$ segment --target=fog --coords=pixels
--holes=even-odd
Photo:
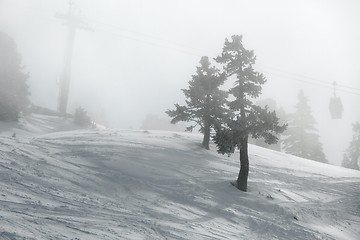
[[[317,125],[326,156],[331,163],[340,165],[343,153],[351,139],[351,122],[360,121],[359,103],[360,99],[360,0],[254,1],[225,0],[211,1],[139,0],[129,1],[105,0],[76,0],[76,4],[81,10],[82,18],[92,30],[77,29],[73,57],[68,112],[72,112],[80,105],[91,113],[105,115],[110,128],[138,128],[149,113],[166,119],[165,109],[173,108],[173,103],[184,103],[184,97],[180,89],[186,87],[202,55],[213,58],[220,54],[225,39],[235,34],[241,34],[246,47],[254,50],[257,57],[256,69],[264,74],[268,80],[263,89],[260,99],[272,98],[289,113],[293,112],[297,94],[302,89],[309,100]],[[16,41],[25,69],[30,75],[28,82],[31,93],[31,101],[35,104],[53,109],[57,109],[58,91],[63,69],[67,37],[67,28],[60,19],[55,17],[55,13],[67,13],[68,1],[60,0],[0,0],[0,31],[7,33]],[[331,120],[328,107],[333,91],[332,84],[335,80],[338,85],[337,92],[344,106],[343,119]]]

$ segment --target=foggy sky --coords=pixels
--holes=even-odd
[[[69,105],[70,112],[80,105],[89,111],[97,113],[104,112],[111,127],[124,128],[138,128],[147,114],[154,114],[165,118],[164,110],[172,108],[174,103],[184,103],[184,97],[180,89],[186,87],[201,57],[205,55],[213,58],[220,54],[225,38],[235,34],[242,34],[245,47],[254,50],[257,57],[256,69],[264,73],[268,81],[264,86],[262,98],[272,98],[289,113],[294,111],[293,107],[296,103],[299,90],[303,89],[310,102],[327,158],[333,163],[340,164],[343,152],[351,139],[351,122],[360,121],[359,98],[360,78],[360,0],[256,1],[222,0],[215,1],[203,0],[182,1],[174,0],[142,0],[128,1],[106,0],[79,0],[74,2],[81,8],[83,18],[95,31],[78,30],[76,35]],[[55,12],[67,12],[68,1],[60,0],[0,0],[0,30],[8,34],[15,39],[26,71],[30,73],[29,83],[31,92],[31,99],[35,104],[55,109],[57,105],[58,87],[63,67],[67,33],[67,29],[60,19],[55,18]],[[328,109],[329,101],[333,91],[329,84],[333,82],[352,88],[339,88],[337,95],[341,97],[344,107],[343,120],[331,120]]]

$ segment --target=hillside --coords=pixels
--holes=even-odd
[[[61,122],[47,117],[35,116],[37,123],[27,120],[25,130],[19,131],[15,138],[8,134],[16,129],[4,131],[0,134],[0,239],[175,239],[355,239],[360,235],[360,172],[319,163],[250,145],[250,157],[249,192],[243,193],[228,183],[236,178],[239,166],[238,153],[230,157],[217,154],[214,145],[209,152],[200,147],[201,136],[196,134],[152,131],[110,130],[78,130],[58,132]]]

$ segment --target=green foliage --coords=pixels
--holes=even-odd
[[[276,111],[276,115],[279,119],[279,125],[284,125],[287,121],[287,115],[285,111],[280,107],[279,109],[275,100],[270,98],[266,99],[264,99],[256,101],[256,104],[261,107],[264,108],[267,106],[269,110],[274,111]],[[248,142],[262,147],[271,149],[277,151],[281,151],[281,140],[276,143],[271,144],[267,144],[263,138],[259,138],[255,139],[254,138],[250,138]],[[281,139],[282,134],[278,134],[276,137],[280,139]]]
[[[296,113],[290,116],[289,126],[288,129],[284,134],[286,136],[283,142],[284,144],[284,148],[286,152],[296,156],[313,160],[321,162],[327,162],[325,155],[322,149],[322,145],[319,140],[319,136],[315,127],[316,122],[313,116],[312,117],[310,106],[308,105],[308,101],[303,92],[304,91],[300,91],[298,97],[298,102],[295,107],[296,109]]]
[[[252,111],[247,113],[246,117],[242,118],[238,116],[234,118],[229,119],[225,120],[223,127],[216,129],[216,134],[213,138],[218,148],[218,152],[222,154],[231,154],[236,147],[240,148],[239,142],[240,142],[242,138],[246,137],[250,134],[254,139],[263,138],[267,144],[272,144],[277,143],[278,139],[277,133],[278,134],[282,133],[286,128],[286,125],[279,125],[279,119],[276,115],[276,111],[268,111],[268,108],[261,108],[256,105],[252,106]]]
[[[358,162],[360,157],[360,123],[358,122],[357,122],[353,124],[353,138],[343,158],[342,166],[348,168],[359,170],[359,166]]]
[[[167,110],[166,113],[172,118],[171,123],[176,123],[180,121],[184,121],[188,122],[193,121],[201,126],[201,131],[204,131],[204,127],[207,125],[213,127],[219,124],[219,121],[222,117],[227,112],[225,107],[228,94],[224,91],[220,90],[219,87],[224,83],[225,77],[217,68],[211,66],[208,57],[205,56],[201,58],[200,63],[196,70],[196,74],[192,76],[192,80],[190,80],[188,89],[182,89],[183,92],[186,98],[186,105],[175,104],[175,110]]]
[[[91,125],[92,123],[91,119],[90,118],[87,114],[87,113],[82,107],[78,107],[75,111],[74,116],[74,122],[76,125],[86,127]]]
[[[229,128],[222,127],[224,128],[218,129],[217,130],[216,134],[213,138],[214,141],[218,148],[217,151],[219,153],[224,154],[226,153],[229,157],[233,152],[234,154],[235,147],[238,146],[241,137],[240,133],[236,131],[236,128],[227,127]],[[230,123],[235,124],[237,123],[235,121]]]
[[[192,120],[191,113],[187,106],[180,106],[179,104],[175,104],[175,110],[167,110],[166,113],[172,118],[171,123],[174,124],[180,121],[184,121],[188,122],[188,121]]]
[[[0,101],[0,120],[5,121],[17,121],[19,117],[20,112],[24,112],[27,108],[29,104],[28,94],[29,95],[28,87],[26,83],[27,77],[28,79],[28,74],[23,73],[23,67],[21,63],[21,58],[16,49],[16,45],[13,39],[12,39],[7,35],[0,32]]]
[[[253,51],[246,50],[242,43],[242,36],[232,36],[231,42],[226,38],[223,50],[221,55],[214,59],[218,62],[223,65],[224,73],[229,77],[236,75],[236,80],[233,87],[228,92],[233,95],[234,100],[229,103],[229,108],[231,112],[224,121],[222,126],[217,128],[214,140],[217,145],[219,153],[226,153],[230,154],[236,146],[240,147],[239,142],[245,137],[251,135],[255,138],[264,138],[266,142],[270,144],[278,141],[276,134],[280,133],[285,130],[286,125],[279,126],[279,119],[276,115],[275,111],[269,111],[267,107],[263,108],[255,105],[252,100],[260,95],[263,85],[266,81],[265,77],[260,73],[256,72],[253,68],[256,58]]]

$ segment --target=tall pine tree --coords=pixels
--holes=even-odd
[[[7,35],[0,32],[0,120],[5,121],[14,121],[18,120],[20,112],[26,110],[29,104],[28,95],[29,95],[28,88],[26,82],[28,75],[23,72],[23,67],[21,63],[21,59],[16,49],[16,45],[13,39]]]
[[[348,168],[359,170],[359,166],[358,162],[360,157],[360,123],[358,122],[357,122],[353,124],[353,138],[343,158],[342,166]]]
[[[265,77],[253,69],[253,65],[256,59],[253,51],[246,50],[242,43],[242,36],[234,35],[230,41],[226,38],[222,53],[214,60],[223,65],[224,73],[229,77],[236,76],[236,80],[229,92],[233,95],[234,100],[229,103],[231,114],[224,121],[223,126],[216,128],[216,134],[214,138],[218,148],[218,152],[224,154],[224,153],[231,154],[237,146],[240,150],[240,169],[236,183],[237,188],[243,191],[247,191],[247,182],[249,169],[248,146],[248,138],[250,134],[255,138],[264,138],[267,143],[274,143],[278,141],[276,134],[285,130],[286,126],[278,126],[279,119],[276,115],[275,111],[270,112],[267,107],[263,108],[255,105],[252,100],[260,95],[262,86],[266,81]]]
[[[288,130],[284,133],[285,137],[283,142],[285,151],[286,152],[296,156],[313,160],[321,162],[327,162],[325,155],[322,149],[322,145],[319,140],[319,136],[315,127],[316,121],[312,115],[308,100],[305,96],[302,90],[298,93],[298,102],[295,107],[296,109],[296,113],[290,116],[289,125]]]
[[[193,121],[200,125],[200,130],[204,135],[202,144],[204,148],[209,149],[210,135],[211,129],[218,125],[219,121],[226,112],[226,99],[228,95],[225,91],[220,90],[219,87],[224,83],[225,77],[217,68],[211,66],[208,57],[205,56],[201,58],[200,63],[196,70],[196,74],[192,76],[192,80],[189,83],[188,89],[182,89],[182,90],[186,97],[186,105],[182,106],[178,104],[175,104],[175,110],[167,110],[166,113],[172,118],[171,123],[175,123],[181,121]]]

